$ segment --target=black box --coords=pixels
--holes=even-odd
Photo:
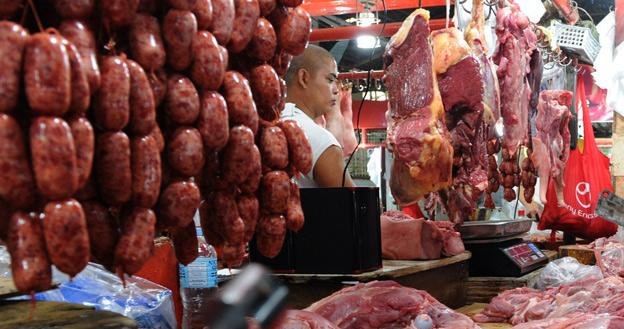
[[[301,188],[301,201],[306,223],[298,233],[288,232],[281,251],[274,259],[263,257],[258,251],[254,239],[250,244],[250,261],[266,265],[275,272],[282,273],[347,274],[361,273],[382,268],[381,249],[380,214],[379,190],[375,187],[358,187],[354,188]]]

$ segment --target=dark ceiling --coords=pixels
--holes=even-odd
[[[334,56],[338,61],[338,68],[340,72],[345,72],[355,70],[383,69],[383,64],[381,59],[385,45],[389,38],[383,36],[380,41],[382,46],[374,49],[361,49],[357,47],[355,40],[349,40],[334,42],[320,42],[321,46],[331,51]],[[585,9],[592,17],[595,23],[598,24],[614,5],[614,0],[577,0],[580,7]],[[314,28],[327,28],[352,25],[345,20],[355,17],[351,14],[349,15],[338,15],[332,16],[314,17]],[[402,22],[414,9],[408,9],[406,10],[395,10],[378,13],[381,23],[386,22]],[[431,18],[444,18],[445,14],[445,7],[432,7],[427,8],[431,14]],[[580,15],[582,20],[588,18],[581,11]],[[453,6],[450,14],[454,12]]]

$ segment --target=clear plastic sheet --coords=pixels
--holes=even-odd
[[[543,290],[554,287],[558,287],[564,285],[583,280],[590,279],[601,280],[603,276],[601,269],[597,266],[593,266],[581,264],[574,257],[564,257],[550,262],[542,271],[537,279],[533,284],[533,287],[537,289]]]

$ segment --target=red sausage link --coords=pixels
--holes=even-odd
[[[104,1],[100,1],[101,10],[102,14],[102,18],[105,24],[112,28],[118,28],[130,25],[138,9],[140,0],[106,0]]]
[[[132,195],[133,201],[136,206],[147,208],[152,208],[158,200],[161,183],[161,161],[160,152],[156,141],[152,136],[136,137],[132,141],[132,147],[131,151],[132,159]]]
[[[277,45],[277,37],[274,28],[268,20],[264,18],[258,18],[256,26],[252,38],[249,44],[247,53],[251,57],[261,61],[270,61],[274,55]]]
[[[198,256],[198,241],[194,222],[192,222],[183,228],[177,228],[173,230],[172,238],[174,245],[176,257],[180,264],[185,265],[185,266],[193,262]]]
[[[0,18],[4,19],[5,18],[11,18],[18,10],[22,8],[23,4],[23,0],[0,0]]]
[[[85,201],[92,200],[96,198],[97,198],[97,191],[96,186],[94,182],[94,176],[96,175],[91,175],[83,187],[77,190],[73,197],[79,201]]]
[[[147,71],[151,71],[159,69],[164,66],[166,57],[164,45],[161,36],[160,26],[156,17],[144,14],[137,14],[132,23],[129,34],[129,40],[132,57]]]
[[[190,10],[194,7],[197,0],[167,0],[168,5],[175,9],[184,10]]]
[[[29,208],[35,201],[35,183],[28,158],[22,129],[14,118],[5,114],[0,114],[0,169],[0,198],[17,208]]]
[[[237,199],[237,205],[239,214],[244,223],[245,227],[244,241],[249,242],[253,236],[256,229],[256,225],[259,217],[259,202],[255,195],[251,194],[241,194]]]
[[[106,204],[113,205],[120,205],[130,200],[132,193],[132,180],[131,165],[130,142],[126,134],[122,132],[107,132],[98,136],[96,150],[96,166],[97,182],[101,198]]]
[[[78,175],[76,155],[76,150],[71,130],[68,124],[63,119],[52,117],[37,117],[32,121],[30,129],[30,142],[33,170],[35,175],[35,179],[39,192],[48,199],[53,200],[57,200],[67,198],[73,195],[78,187]]]
[[[82,206],[85,216],[87,224],[87,228],[89,236],[90,248],[93,260],[103,265],[108,269],[112,269],[114,261],[114,255],[115,247],[119,238],[118,224],[115,218],[111,216],[107,208],[102,205],[99,201],[94,200],[90,201],[82,202]]]
[[[222,83],[225,73],[225,68],[222,55],[217,41],[211,33],[206,31],[200,31],[195,36],[193,40],[193,50],[194,58],[191,70],[191,78],[195,84],[204,90],[218,90]]]
[[[219,221],[216,217],[216,214],[214,210],[214,203],[212,198],[207,198],[206,200],[202,201],[199,210],[202,229],[203,234],[207,242],[216,247],[223,245],[225,240],[222,235],[219,231]]]
[[[178,127],[171,136],[167,148],[167,155],[169,163],[174,170],[185,176],[193,176],[200,173],[205,163],[204,152],[202,137],[197,129],[190,127]]]
[[[262,170],[261,157],[260,152],[255,144],[251,148],[251,152],[249,156],[249,168],[250,166],[249,174],[247,178],[243,183],[239,185],[240,190],[244,193],[254,193],[259,189],[260,182],[262,175]]]
[[[10,218],[7,244],[8,250],[11,256],[11,265],[13,281],[17,289],[22,292],[30,292],[48,289],[51,285],[51,264],[48,257],[42,228],[40,218],[35,213],[16,212]]]
[[[281,96],[280,100],[278,103],[275,113],[275,120],[279,116],[279,112],[280,113],[284,110],[285,106],[285,102],[287,94],[287,89],[286,84],[284,79],[280,78]]]
[[[153,14],[159,11],[163,5],[162,1],[158,0],[140,0],[138,10],[138,12],[142,13],[146,13]]]
[[[223,151],[221,167],[223,175],[223,179],[227,182],[235,184],[241,184],[246,180],[252,169],[250,165],[249,156],[252,151],[254,145],[254,139],[253,132],[248,128],[244,126],[236,126],[230,130],[230,135],[228,143]]]
[[[178,181],[172,183],[165,188],[161,194],[158,205],[159,215],[159,219],[165,227],[184,227],[193,221],[194,215],[200,204],[201,199],[199,189],[196,184],[190,181]]]
[[[298,7],[290,11],[288,17],[280,27],[278,35],[279,44],[284,50],[294,56],[300,55],[307,46],[311,30],[311,20],[309,15],[302,7]]]
[[[223,247],[221,252],[220,259],[223,262],[224,266],[232,268],[241,266],[244,260],[245,253],[246,249],[246,244],[232,244],[226,243]]]
[[[285,134],[279,127],[271,126],[263,130],[261,135],[259,144],[262,157],[262,163],[267,166],[273,169],[284,169],[288,164],[289,157],[287,140]]]
[[[65,46],[63,46],[61,38],[53,32],[41,32],[31,36],[28,40],[26,45],[24,63],[24,74],[26,95],[29,105],[35,114],[46,115],[62,116],[69,108],[71,96],[71,82],[70,84],[71,73],[69,59]]]
[[[189,79],[182,75],[174,74],[168,80],[167,86],[166,107],[167,114],[172,121],[181,125],[187,125],[192,124],[196,121],[199,114],[199,110],[200,104],[198,92],[193,84]]]
[[[278,255],[282,248],[286,232],[285,219],[282,215],[272,214],[274,215],[262,215],[258,223],[256,239],[258,250],[264,257],[273,258]]]
[[[213,14],[213,9],[211,0],[196,0],[194,7],[191,9],[197,19],[198,26],[198,30],[208,30],[212,24]]]
[[[63,39],[63,44],[67,51],[70,64],[71,74],[71,85],[70,111],[75,114],[83,114],[87,111],[90,104],[91,94],[89,87],[86,65],[83,63],[82,58],[76,47],[66,39]]]
[[[78,183],[77,184],[78,189],[83,188],[91,175],[93,163],[95,138],[93,129],[89,121],[83,117],[69,119],[68,123],[70,127],[76,152],[76,167]]]
[[[101,85],[96,95],[95,99],[94,116],[96,124],[107,130],[115,131],[123,129],[127,124],[129,120],[130,76],[129,70],[124,58],[117,56],[107,56],[102,58],[100,63],[101,73]]]
[[[227,143],[229,136],[229,126],[227,105],[225,100],[219,93],[210,91],[202,93],[200,113],[197,123],[197,128],[202,136],[203,144],[208,150],[217,151],[221,150]]]
[[[260,15],[260,10],[258,0],[234,0],[235,6],[235,15],[232,33],[228,46],[229,51],[235,54],[241,52],[248,44],[250,42],[257,24],[257,21]]]
[[[245,225],[243,220],[239,214],[236,200],[233,195],[227,192],[219,191],[215,193],[214,204],[214,210],[216,213],[216,217],[220,222],[220,230],[227,243],[232,244],[240,244],[245,242]]]
[[[276,5],[276,0],[259,0],[260,13],[262,17],[266,17],[270,15],[271,12],[275,9]]]
[[[275,55],[272,59],[270,64],[274,68],[276,72],[280,77],[284,77],[287,72],[290,65],[291,59],[292,61],[293,56],[286,52],[282,50],[277,50]]]
[[[248,80],[243,77],[240,73],[233,71],[228,71],[225,76],[224,85],[225,98],[227,103],[229,114],[230,125],[244,125],[251,129],[254,135],[256,133],[259,119]]]
[[[73,44],[75,45],[83,61],[83,67],[86,71],[89,87],[91,94],[95,93],[99,89],[101,81],[101,77],[96,55],[96,45],[93,33],[85,24],[80,21],[74,20],[69,20],[61,23],[59,30],[64,37]]]
[[[277,0],[283,5],[289,7],[293,7],[293,8],[298,6],[302,4],[303,0]]]
[[[296,121],[290,120],[283,121],[280,121],[278,125],[283,131],[288,142],[289,153],[291,161],[298,170],[303,173],[309,173],[312,169],[312,153],[310,144],[305,134]]]
[[[281,98],[281,94],[280,79],[274,70],[270,65],[265,64],[253,68],[250,73],[250,83],[254,98],[261,113],[266,112],[273,113],[274,109],[278,104]]]
[[[152,253],[153,247],[155,231],[156,217],[151,209],[139,208],[134,208],[129,215],[123,219],[123,227],[121,236],[115,250],[115,265],[117,269],[131,275],[139,271],[144,264],[149,258]]]
[[[301,205],[299,188],[295,182],[291,181],[290,183],[291,187],[291,192],[288,204],[286,215],[286,227],[290,230],[297,232],[303,227],[304,223],[304,216],[303,211]]]
[[[283,171],[272,171],[262,176],[261,189],[262,208],[271,213],[286,213],[286,212],[291,191],[290,181],[287,173]]]
[[[154,98],[156,108],[163,102],[166,96],[167,92],[167,75],[164,69],[160,69],[156,71],[148,73],[148,77]]]
[[[94,0],[55,0],[55,8],[57,12],[62,18],[67,19],[79,19],[88,18],[92,14],[94,7]]]
[[[163,153],[165,147],[164,138],[159,126],[157,124],[150,133],[149,136],[151,136],[156,142],[159,152]]]
[[[167,62],[174,70],[183,71],[190,66],[192,59],[192,44],[193,38],[197,32],[197,21],[193,13],[187,10],[179,10],[171,9],[166,15],[163,22],[163,35],[165,43],[167,55]]]
[[[211,28],[210,30],[221,45],[227,45],[230,40],[233,28],[235,13],[235,9],[234,0],[212,0],[213,12],[213,18]]]
[[[20,90],[22,65],[23,61],[23,53],[28,37],[28,33],[20,25],[7,21],[0,21],[0,59],[2,64],[0,66],[0,75],[2,78],[0,84],[0,113],[12,111],[17,106]]]
[[[87,230],[87,225],[84,212],[79,202],[73,199],[69,199],[65,201],[50,202],[46,205],[44,211],[43,230],[49,256],[52,263],[61,271],[73,277],[84,269],[88,262],[90,257],[90,253],[89,236]]]
[[[277,33],[283,24],[288,16],[289,11],[287,7],[279,3],[277,3],[275,8],[274,9],[267,18],[270,21],[274,28]]]
[[[229,54],[226,48],[220,45],[219,47],[223,59],[224,71],[228,71],[227,70],[229,66]]]
[[[138,63],[128,59],[126,60],[129,70],[131,80],[130,87],[129,103],[130,109],[130,114],[128,127],[131,133],[142,136],[150,133],[156,125],[156,112],[154,98],[147,76],[144,70]]]

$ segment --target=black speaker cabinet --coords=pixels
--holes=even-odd
[[[354,188],[301,188],[301,201],[306,223],[298,233],[287,232],[282,250],[274,259],[263,257],[257,250],[255,239],[250,243],[250,261],[266,265],[275,272],[282,273],[325,274],[355,274],[382,268],[381,247],[379,188],[363,187]]]

